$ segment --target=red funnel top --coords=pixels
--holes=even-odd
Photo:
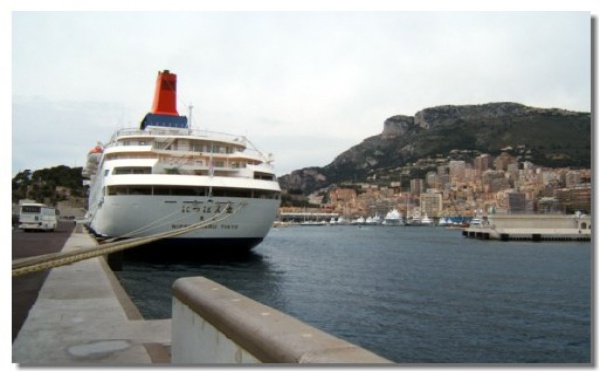
[[[171,74],[168,69],[158,73],[153,104],[152,106],[151,113],[155,114],[179,116],[176,107],[176,86],[177,78],[175,74]]]

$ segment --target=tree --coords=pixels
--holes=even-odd
[[[64,165],[54,167],[41,169],[36,171],[26,170],[18,173],[12,180],[12,196],[13,202],[18,202],[18,200],[27,198],[42,202],[47,201],[53,205],[60,197],[56,195],[56,187],[61,186],[70,189],[72,195],[81,196],[85,196],[85,188],[83,187],[82,168],[80,167],[71,168]]]
[[[27,198],[28,189],[31,184],[31,180],[32,174],[31,170],[27,169],[20,172],[12,179],[12,198],[13,202],[17,202],[18,200]]]

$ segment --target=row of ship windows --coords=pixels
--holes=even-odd
[[[158,195],[185,196],[198,196],[227,197],[247,198],[268,199],[280,199],[280,192],[267,190],[234,188],[213,187],[212,190],[208,187],[165,186],[161,185],[119,185],[117,186],[108,186],[107,191],[107,195]]]
[[[132,174],[152,174],[152,167],[115,167],[111,173],[117,175]],[[254,172],[254,178],[262,180],[275,180],[275,176],[273,174],[267,173],[258,172]],[[179,172],[175,169],[171,169],[166,172],[177,173]],[[217,161],[217,167],[221,166]],[[105,170],[106,174],[108,174],[109,170]]]
[[[190,144],[192,145],[185,144],[179,145],[177,140],[169,145],[169,142],[159,142],[137,141],[126,140],[121,142],[124,146],[138,145],[143,146],[152,144],[154,148],[160,150],[164,149],[189,151],[212,153],[232,154],[236,150],[243,151],[243,148],[236,149],[232,147],[228,146],[221,146],[209,144]]]
[[[118,175],[119,174],[151,174],[152,172],[152,168],[150,167],[115,167],[112,172],[112,174]]]

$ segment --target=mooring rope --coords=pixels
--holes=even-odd
[[[147,244],[155,241],[184,234],[209,226],[227,219],[241,210],[247,203],[242,203],[235,209],[231,209],[229,204],[219,213],[209,219],[192,224],[181,228],[166,232],[156,234],[145,237],[133,238],[122,241],[108,243],[90,248],[67,252],[60,252],[14,260],[12,264],[12,275],[13,277],[70,264],[84,260],[117,252],[136,247],[143,244]]]
[[[174,220],[169,220],[166,222],[163,221],[174,216],[179,213],[180,213],[179,209],[172,213],[165,216],[146,225],[131,231],[120,236],[113,237],[109,239],[103,240],[103,242],[107,243],[125,238],[128,238],[135,234],[139,234],[151,229],[160,227],[165,224],[171,224],[187,218],[189,216],[184,216],[178,219]],[[160,222],[160,224],[156,224]]]

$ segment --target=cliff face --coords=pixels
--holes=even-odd
[[[415,123],[415,117],[401,115],[397,115],[389,118],[385,120],[383,132],[381,134],[382,139],[389,139],[399,137],[405,134],[414,127]]]
[[[449,124],[458,119],[469,120],[479,120],[494,119],[506,117],[525,116],[529,111],[534,110],[523,105],[515,103],[491,103],[493,104],[455,106],[449,105],[427,108],[415,114],[415,122],[421,127],[429,130],[432,126]]]
[[[577,116],[582,113],[572,112],[553,108],[549,109],[529,107],[521,104],[508,102],[506,103],[493,103],[478,105],[469,105],[455,106],[451,105],[439,106],[425,109],[416,113],[414,119],[416,124],[425,129],[429,129],[433,126],[452,124],[457,120],[474,121],[493,121],[502,119],[530,117],[554,115],[567,117],[570,116]]]
[[[528,149],[528,160],[543,166],[570,166],[591,167],[591,114],[556,109],[534,108],[511,102],[456,106],[448,105],[423,109],[412,116],[396,115],[385,120],[382,133],[367,139],[339,155],[332,162],[323,168],[313,167],[293,172],[278,179],[283,189],[295,189],[307,194],[319,188],[347,181],[360,182],[374,175],[389,175],[405,165],[427,157],[447,157],[452,150],[467,150],[498,155],[502,148],[524,146]]]

